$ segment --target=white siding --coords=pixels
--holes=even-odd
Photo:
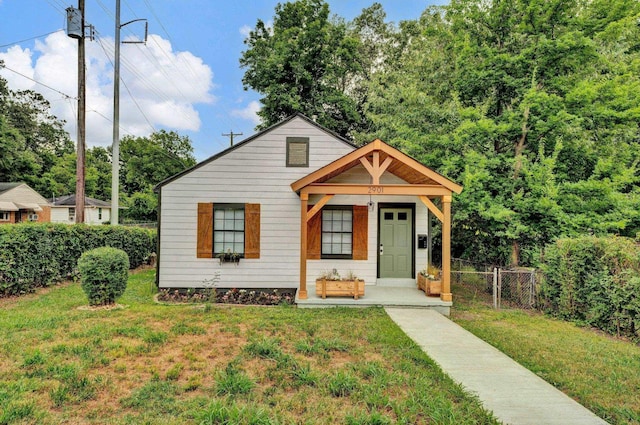
[[[280,287],[299,287],[300,219],[300,198],[289,186],[295,181],[352,151],[353,147],[349,146],[300,118],[293,119],[219,158],[184,175],[161,188],[161,204],[159,278],[160,287],[204,287],[203,282],[220,272],[219,287],[271,288]],[[241,259],[238,265],[227,263],[221,265],[218,259],[196,259],[197,204],[201,202],[226,203],[260,203],[261,209],[260,259]],[[375,210],[369,212],[368,229],[368,260],[307,260],[307,281],[310,285],[324,271],[336,268],[342,276],[351,271],[365,280],[366,284],[376,284],[378,237],[377,218],[378,203],[409,203],[417,205],[414,234],[427,232],[427,209],[415,196],[374,196],[370,199],[375,202]],[[310,137],[309,154],[310,166],[306,168],[286,167],[286,137]],[[348,182],[370,183],[370,176],[361,165],[335,178],[333,182]],[[335,196],[329,204],[348,205],[366,205],[370,196]],[[416,248],[416,271],[426,267],[427,252]],[[382,183],[398,183],[403,181],[392,175],[386,174],[382,176]],[[315,196],[310,199],[311,205],[321,197]]]
[[[266,133],[219,158],[161,187],[161,234],[159,282],[161,287],[201,287],[205,279],[211,279],[218,270],[221,278],[220,287],[297,287],[299,283],[300,199],[290,187],[291,183],[350,152],[353,148],[300,118],[294,119]],[[260,203],[261,209],[260,259],[241,259],[239,265],[219,263],[217,259],[196,259],[197,205],[201,202],[226,203]],[[309,137],[309,168],[286,167],[286,137]]]
[[[102,207],[102,219],[99,218],[99,212],[98,207],[85,207],[85,223],[93,225],[101,224],[110,220],[110,207]],[[74,220],[70,221],[69,218],[69,207],[67,206],[51,207],[51,222],[56,223],[66,223],[70,224],[75,222]]]
[[[427,207],[414,196],[383,196],[379,195],[367,196],[343,196],[334,196],[327,205],[365,205],[371,200],[374,204],[374,211],[369,211],[368,226],[368,260],[364,261],[324,259],[307,261],[307,284],[315,283],[315,279],[324,272],[336,268],[340,275],[344,276],[350,271],[365,280],[365,284],[375,284],[377,279],[378,226],[378,209],[380,203],[389,204],[415,204],[415,219],[414,240],[416,256],[415,271],[426,268],[427,258],[427,250],[417,248],[417,234],[427,234]],[[358,166],[329,181],[333,183],[360,183],[365,184],[370,183],[371,178],[367,171],[362,166]],[[391,174],[387,173],[381,177],[381,184],[405,183],[403,180]],[[321,196],[315,196],[310,199],[310,203],[315,203]]]

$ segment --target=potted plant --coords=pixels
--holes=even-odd
[[[229,249],[225,252],[221,252],[216,256],[219,260],[221,264],[225,262],[231,262],[236,264],[236,266],[239,262],[240,258],[240,254],[233,252]]]
[[[323,272],[316,280],[316,295],[320,296],[324,299],[328,296],[352,296],[357,300],[359,296],[364,296],[364,280],[360,279],[351,271],[343,278],[342,278],[335,268],[331,270]]]
[[[426,296],[435,296],[440,295],[441,289],[441,271],[438,267],[433,265],[429,265],[426,269],[422,270],[418,273],[417,283],[418,289],[424,291]]]

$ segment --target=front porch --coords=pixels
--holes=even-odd
[[[388,281],[383,280],[374,285],[365,285],[365,295],[356,299],[349,297],[328,297],[324,299],[316,294],[316,289],[314,283],[308,286],[307,298],[303,299],[296,292],[296,305],[300,308],[358,307],[362,308],[379,306],[384,307],[398,307],[409,308],[430,309],[446,316],[450,314],[451,301],[444,301],[439,297],[428,297],[416,287],[415,280],[409,279],[403,281]]]

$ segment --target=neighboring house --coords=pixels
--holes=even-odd
[[[380,140],[376,140],[359,148],[300,114],[296,114],[224,151],[160,183],[156,188],[159,194],[159,224],[158,283],[160,288],[182,288],[205,287],[215,276],[216,286],[230,288],[298,288],[299,299],[307,298],[307,288],[321,273],[335,269],[343,276],[353,272],[368,285],[414,280],[417,272],[427,266],[428,249],[429,211],[442,222],[443,289],[441,300],[451,301],[449,281],[450,255],[451,195],[462,191],[461,187]],[[217,257],[222,253],[230,253],[240,261],[225,263]],[[441,206],[433,204],[436,197]]]
[[[52,198],[51,201],[51,222],[58,223],[75,223],[76,215],[76,196],[73,194]],[[85,210],[84,222],[87,224],[102,224],[110,221],[111,203],[89,197],[85,197]]]
[[[19,182],[0,182],[0,224],[4,224],[26,222],[50,222],[50,205],[47,200],[25,183]]]

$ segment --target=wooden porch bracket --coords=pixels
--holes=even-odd
[[[382,175],[393,161],[393,160],[389,155],[380,165],[380,156],[378,151],[373,152],[373,164],[371,164],[364,156],[359,159],[361,163],[371,176],[373,185],[380,185],[380,178]]]
[[[440,222],[444,222],[444,217],[442,211],[440,211],[437,207],[427,196],[422,195],[418,197],[423,203],[436,217]]]
[[[310,209],[307,213],[306,221],[308,222],[310,220],[321,210],[334,195],[330,194],[326,195]]]

